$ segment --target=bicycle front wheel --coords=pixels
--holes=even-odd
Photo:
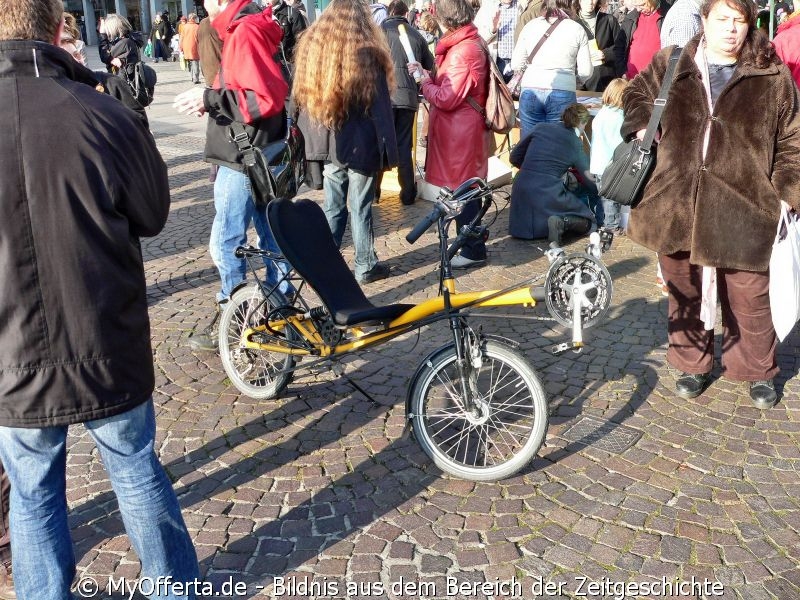
[[[545,392],[537,374],[520,352],[506,344],[493,340],[485,340],[481,346],[481,365],[473,368],[472,381],[473,395],[477,396],[474,407],[467,409],[458,370],[455,346],[447,346],[429,358],[412,383],[411,408],[416,439],[438,467],[447,473],[472,481],[493,481],[513,475],[532,460],[545,440],[549,417]]]
[[[221,360],[227,376],[238,390],[249,397],[257,399],[268,399],[276,397],[290,382],[294,372],[285,370],[294,368],[296,359],[293,355],[243,348],[240,343],[243,330],[265,323],[270,312],[277,307],[287,305],[283,295],[276,291],[272,292],[268,298],[264,296],[257,284],[252,284],[235,292],[227,304],[220,318],[219,333],[219,347]],[[278,334],[286,340],[290,341],[299,339],[297,333],[291,327]]]

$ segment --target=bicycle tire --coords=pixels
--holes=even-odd
[[[277,373],[295,367],[296,357],[286,354],[240,348],[239,344],[242,331],[259,323],[276,307],[288,304],[283,295],[277,291],[272,292],[267,299],[256,283],[235,292],[226,306],[220,318],[219,331],[219,348],[221,360],[226,374],[236,388],[242,393],[254,399],[268,399],[276,397],[287,387],[293,376],[293,371]],[[288,340],[298,340],[298,334],[289,327],[285,333]],[[258,304],[251,309],[251,305],[255,300]]]
[[[457,373],[457,359],[455,345],[445,347],[431,356],[412,382],[411,405],[413,430],[416,438],[425,452],[441,470],[458,477],[474,481],[495,481],[513,475],[530,462],[544,442],[549,421],[547,400],[540,378],[521,353],[507,344],[490,339],[482,342],[482,365],[477,373],[476,386],[485,404],[481,415],[467,415],[463,409],[462,393]],[[509,456],[504,455],[502,445],[507,446]]]

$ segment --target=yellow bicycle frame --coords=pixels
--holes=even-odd
[[[311,355],[326,357],[365,348],[393,338],[421,326],[424,320],[446,310],[445,296],[438,296],[416,305],[389,323],[385,329],[365,333],[362,327],[354,326],[347,329],[354,339],[334,347],[325,344],[313,322],[303,314],[292,315],[281,319],[271,320],[268,324],[246,329],[242,332],[242,347],[249,349],[284,354],[306,356]],[[527,307],[534,307],[536,303],[529,286],[524,285],[503,293],[499,290],[462,293],[455,293],[455,283],[453,278],[444,280],[444,288],[447,292],[451,309],[455,310],[465,307],[488,307],[521,305]],[[259,343],[251,340],[252,335],[269,331],[281,331],[290,325],[308,342],[315,347],[315,351],[302,348],[295,348],[284,342],[270,343]]]

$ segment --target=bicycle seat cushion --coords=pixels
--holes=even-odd
[[[396,304],[384,306],[375,306],[367,299],[336,245],[322,208],[313,201],[306,199],[289,200],[281,198],[270,202],[268,209],[268,221],[276,241],[283,255],[297,272],[318,294],[331,315],[336,325],[345,326],[386,323],[401,315],[414,305]]]

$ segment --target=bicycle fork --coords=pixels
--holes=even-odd
[[[468,420],[474,424],[480,424],[488,418],[488,408],[482,400],[477,384],[478,375],[483,363],[482,347],[482,337],[479,333],[475,333],[464,321],[462,317],[452,316],[450,321],[456,352],[458,377],[464,404],[463,409]]]

